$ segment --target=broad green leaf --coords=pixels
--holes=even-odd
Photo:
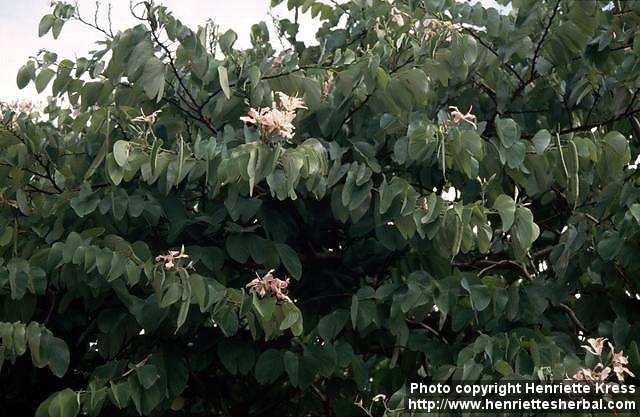
[[[532,212],[528,208],[522,207],[518,207],[516,211],[516,215],[514,235],[522,250],[527,252],[540,233],[540,228],[534,221]]]
[[[35,80],[36,91],[39,93],[43,92],[52,79],[55,75],[55,73],[52,69],[46,68],[40,71],[37,76]]]
[[[283,244],[278,243],[275,245],[278,252],[281,261],[294,279],[300,280],[302,273],[302,265],[299,258],[297,254],[289,245]]]
[[[146,94],[150,99],[154,99],[158,102],[161,100],[164,94],[165,78],[165,65],[159,58],[154,57],[146,61],[141,77],[138,81],[142,86]]]
[[[56,337],[48,337],[42,339],[41,346],[44,355],[47,359],[51,370],[53,374],[61,378],[65,375],[68,369],[70,361],[70,355],[69,350],[65,341]]]
[[[549,145],[551,140],[551,136],[550,132],[546,129],[541,129],[536,133],[532,139],[533,144],[537,154],[543,154],[546,149]]]
[[[323,317],[320,320],[318,324],[318,332],[321,337],[327,342],[332,341],[340,332],[342,330],[349,319],[349,313],[345,310],[339,309],[330,314]]]
[[[30,81],[35,79],[35,67],[33,62],[29,62],[21,67],[18,72],[16,80],[18,88],[22,89],[26,87]]]
[[[255,376],[257,381],[261,384],[268,384],[274,382],[284,371],[283,355],[282,351],[274,349],[268,349],[259,356],[255,368]]]
[[[495,121],[496,126],[496,130],[502,144],[505,148],[509,148],[520,139],[521,132],[519,127],[516,122],[512,119],[508,118],[504,119],[498,117]]]
[[[90,214],[95,211],[100,201],[100,199],[97,194],[93,191],[88,183],[84,183],[80,191],[77,196],[71,199],[70,204],[76,214],[80,217],[84,217]]]
[[[471,299],[474,310],[478,311],[482,311],[486,309],[489,305],[491,301],[491,294],[489,289],[484,283],[478,282],[474,282],[470,280],[465,277],[461,280],[461,284],[464,289],[470,294]]]
[[[110,381],[110,387],[111,391],[116,403],[117,407],[121,409],[125,408],[129,402],[131,394],[130,386],[128,381],[121,382],[117,383],[113,381]]]
[[[100,93],[100,92],[103,87],[103,82],[98,81],[94,82],[88,82],[82,87],[81,92],[81,98],[82,110],[86,111],[89,107],[94,105],[97,103]]]
[[[145,390],[150,388],[160,377],[157,367],[154,365],[148,364],[150,365],[145,365],[136,369],[136,373],[139,381],[141,385]]]
[[[495,199],[493,206],[494,209],[497,210],[502,222],[502,228],[503,232],[508,231],[511,227],[513,225],[516,211],[516,202],[509,196],[505,194],[501,194]]]
[[[127,163],[129,158],[131,145],[128,141],[119,140],[114,143],[113,153],[115,161],[119,166],[124,167]]]
[[[48,411],[51,417],[75,417],[79,414],[80,410],[79,396],[76,392],[68,388],[57,393],[50,403]]]
[[[503,376],[507,377],[513,374],[513,370],[512,368],[506,361],[502,360],[498,360],[494,365],[494,369],[498,372]]]
[[[54,15],[50,14],[45,14],[40,21],[38,29],[38,36],[41,37],[45,35],[51,28],[56,19]]]

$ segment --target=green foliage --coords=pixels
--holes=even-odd
[[[162,6],[144,2],[133,8],[139,24],[119,33],[97,26],[105,38],[90,54],[69,61],[44,50],[20,69],[15,80],[21,89],[33,82],[40,93],[50,88],[53,95],[42,112],[4,105],[0,121],[0,378],[2,402],[11,401],[23,414],[43,417],[87,415],[363,415],[400,416],[406,383],[420,377],[432,381],[564,377],[582,368],[579,334],[607,337],[628,354],[632,371],[640,375],[638,294],[640,205],[637,168],[629,165],[639,150],[639,7],[633,2],[512,0],[509,14],[458,1],[347,1],[335,6],[312,0],[286,2],[290,9],[322,21],[315,46],[298,41],[298,21],[276,21],[284,51],[276,52],[265,23],[252,26],[250,50],[233,48],[238,35],[210,24],[191,30]],[[73,5],[55,1],[51,13],[42,18],[37,33],[58,37],[66,21],[82,19]],[[371,403],[378,393],[387,400]]]

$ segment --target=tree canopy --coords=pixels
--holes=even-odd
[[[640,1],[511,0],[506,11],[450,0],[357,0],[334,2],[287,0],[292,18],[275,20],[276,34],[263,22],[251,27],[251,49],[236,48],[237,34],[208,23],[189,29],[164,6],[145,1],[130,6],[138,25],[117,32],[58,0],[39,23],[38,35],[58,38],[69,20],[90,26],[104,38],[93,50],[70,60],[42,50],[19,70],[16,84],[52,93],[41,112],[26,105],[2,105],[0,135],[0,402],[37,417],[156,415],[400,416],[408,381],[584,378],[598,356],[582,348],[585,338],[605,338],[628,359],[628,369],[603,377],[613,379],[639,374],[640,178],[634,162],[640,142]],[[314,46],[299,41],[299,14],[308,13],[321,23]]]

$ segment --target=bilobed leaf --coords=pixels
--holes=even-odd
[[[16,81],[18,88],[21,89],[25,88],[31,80],[35,79],[35,67],[32,61],[22,66],[19,70],[17,74]]]
[[[72,80],[70,76],[72,70],[74,66],[73,62],[69,60],[64,60],[59,63],[55,79],[52,85],[52,93],[55,95],[60,95],[66,88]]]
[[[160,377],[158,370],[156,366],[151,364],[142,366],[136,369],[136,373],[139,381],[141,385],[144,389],[149,389]]]
[[[248,240],[242,235],[235,234],[227,237],[225,245],[227,252],[232,259],[237,262],[241,263],[245,263],[249,256]]]
[[[31,322],[27,327],[26,332],[26,336],[33,364],[39,368],[46,366],[46,360],[42,357],[40,345],[41,344],[42,330],[41,326],[35,322]]]
[[[17,357],[18,356],[21,356],[26,352],[27,346],[26,329],[23,323],[13,323],[13,349]]]
[[[470,294],[471,299],[474,310],[478,311],[482,311],[486,309],[489,305],[491,301],[491,294],[489,289],[484,283],[472,281],[466,277],[461,280],[461,284],[464,289]]]
[[[238,36],[237,35],[233,30],[230,29],[220,36],[219,43],[222,50],[225,51],[229,50],[233,45],[236,41]]]
[[[186,300],[182,300],[178,313],[176,324],[176,332],[183,326],[186,321],[188,314],[190,305],[190,301],[191,300],[187,299]]]
[[[66,21],[67,20],[63,19],[58,18],[53,22],[52,29],[52,34],[54,39],[58,39],[59,36],[64,25]]]
[[[624,241],[617,232],[615,232],[606,234],[604,239],[600,240],[597,245],[598,252],[603,259],[610,261],[617,257],[621,250],[624,245]]]
[[[267,297],[261,298],[254,292],[252,295],[252,304],[257,313],[266,321],[271,320],[276,307],[276,301],[277,301],[275,297]]]
[[[283,355],[281,350],[273,349],[268,349],[259,356],[255,368],[255,376],[257,381],[261,384],[266,384],[274,382],[284,371]]]
[[[106,158],[106,170],[109,177],[113,184],[113,185],[118,186],[124,178],[124,170],[117,163],[113,154],[114,153],[109,153]]]
[[[71,199],[70,204],[76,214],[80,217],[84,217],[93,212],[97,207],[100,201],[100,200],[97,194],[93,192],[93,191],[88,183],[84,183],[80,191],[77,196]]]
[[[301,312],[293,303],[289,302],[285,302],[283,305],[284,320],[279,325],[280,330],[285,330],[290,328],[296,324],[296,323],[302,319]]]
[[[536,133],[532,139],[537,154],[543,154],[545,150],[549,145],[551,140],[551,136],[550,132],[546,129],[541,129]]]
[[[113,153],[115,161],[119,166],[123,167],[127,164],[129,157],[131,144],[127,141],[119,140],[114,143]]]
[[[603,139],[606,144],[616,153],[618,157],[622,158],[625,163],[628,163],[629,157],[629,143],[627,139],[620,133],[616,131],[612,131],[607,133]]]
[[[235,310],[230,307],[224,307],[218,309],[215,316],[215,320],[224,334],[228,337],[232,336],[237,332],[239,324],[238,316]]]
[[[513,370],[512,368],[506,361],[502,360],[498,360],[494,365],[494,369],[498,372],[503,376],[509,376],[513,374]]]
[[[67,371],[70,361],[70,355],[69,350],[65,341],[59,338],[51,336],[52,337],[43,338],[41,346],[43,353],[46,357],[50,368],[53,374],[61,378]]]
[[[0,233],[0,246],[6,246],[13,241],[14,232],[14,228],[10,226],[7,227],[3,229]]]
[[[147,61],[153,58],[153,47],[151,43],[148,39],[144,39],[136,45],[133,49],[129,58],[127,62],[127,72],[129,76],[133,76],[137,72],[139,68],[143,67]]]
[[[318,332],[320,336],[327,342],[332,341],[340,332],[344,327],[349,319],[349,314],[346,310],[340,309],[330,314],[325,316],[321,318],[318,324]]]
[[[125,408],[129,402],[131,394],[131,389],[128,381],[121,382],[117,383],[113,381],[110,381],[110,387],[111,391],[116,403],[117,407],[121,409]]]
[[[289,378],[293,386],[298,386],[299,378],[299,374],[300,360],[298,356],[293,352],[287,350],[283,356],[284,367]]]
[[[494,209],[497,210],[502,222],[502,227],[503,233],[510,229],[514,222],[515,215],[516,209],[516,202],[509,196],[505,194],[501,194],[495,199],[493,206]]]
[[[505,148],[510,148],[515,142],[519,141],[520,137],[520,129],[516,122],[512,119],[508,118],[503,119],[498,117],[495,122],[496,124],[496,130],[501,142]]]
[[[59,392],[58,392],[52,400],[49,406],[49,415],[59,417],[76,417],[80,410],[79,397],[76,392],[68,388]]]
[[[51,28],[53,24],[56,19],[54,15],[50,14],[45,14],[40,21],[38,29],[38,36],[41,37],[45,35]]]
[[[49,412],[49,408],[55,397],[56,397],[57,393],[53,393],[45,400],[39,405],[35,413],[35,417],[51,417],[51,414]],[[0,349],[0,365],[2,364],[2,360],[1,359],[2,355],[2,351]],[[1,370],[1,365],[0,368]]]
[[[139,80],[146,94],[150,99],[154,99],[159,102],[163,96],[164,92],[165,76],[165,66],[163,62],[156,57],[153,57],[147,61],[144,66],[143,72]]]
[[[296,252],[289,246],[285,244],[278,243],[275,245],[278,252],[281,261],[294,279],[300,280],[302,271],[302,265],[298,256]]]
[[[254,365],[255,357],[254,351],[250,346],[243,343],[224,341],[218,344],[217,352],[222,364],[232,375],[241,374],[246,374],[252,370]]]
[[[81,102],[82,110],[85,111],[91,106],[95,105],[98,100],[101,90],[103,86],[103,82],[96,81],[94,82],[89,82],[85,83],[81,90]]]
[[[517,207],[516,214],[515,227],[514,234],[517,241],[525,252],[529,250],[534,241],[538,238],[540,231],[539,226],[534,221],[532,212],[527,207]]]
[[[37,76],[35,80],[36,91],[39,93],[43,92],[52,79],[55,75],[55,72],[49,68],[45,68],[40,71]]]

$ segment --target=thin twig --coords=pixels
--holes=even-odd
[[[535,49],[531,65],[531,69],[530,73],[529,82],[533,81],[535,74],[535,65],[540,53],[545,40],[548,34],[553,21],[559,10],[560,6],[560,0],[558,0],[550,17],[541,37]]]
[[[416,321],[414,320],[408,320],[406,321],[410,323],[421,327],[433,334],[443,341],[446,344],[450,344],[450,343],[443,335],[433,328],[425,323]]]
[[[563,303],[559,303],[558,307],[565,311],[569,317],[576,327],[577,328],[584,333],[587,333],[587,329],[577,317],[574,311],[567,305]]]

